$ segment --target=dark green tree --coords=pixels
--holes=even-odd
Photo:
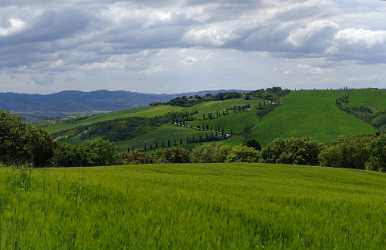
[[[174,148],[170,148],[162,150],[161,153],[160,157],[160,161],[164,163],[189,163],[190,161],[190,152],[187,150],[183,148],[177,147],[172,147]]]
[[[28,149],[30,153],[30,161],[34,167],[41,167],[50,165],[52,157],[53,157],[55,144],[51,138],[48,133],[40,129],[32,127],[28,127],[27,130],[28,145]]]
[[[367,168],[372,170],[385,171],[386,171],[386,134],[384,134],[380,136],[370,144],[369,149],[370,156],[367,164]]]
[[[255,139],[250,139],[246,141],[245,145],[248,147],[254,148],[255,150],[260,151],[262,148],[260,143]]]
[[[15,164],[16,165],[21,165],[26,163],[30,160],[31,154],[28,145],[27,127],[22,121],[21,119],[9,113],[10,112],[0,111],[0,162],[9,165]]]

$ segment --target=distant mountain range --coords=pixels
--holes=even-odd
[[[165,102],[179,96],[188,95],[204,95],[210,93],[216,93],[230,90],[225,90],[205,91],[176,94],[150,94],[125,91],[117,91],[100,90],[91,92],[75,91],[65,91],[57,93],[45,95],[37,94],[5,93],[0,93],[0,109],[3,109],[18,113],[30,120],[35,120],[34,117],[39,119],[43,117],[50,118],[57,116],[60,117],[67,113],[89,113],[113,111],[138,106],[144,106],[154,102]]]

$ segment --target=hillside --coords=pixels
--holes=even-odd
[[[363,89],[359,90],[351,90],[347,93],[349,93],[349,101],[350,105],[354,107],[367,106],[371,107],[374,111],[380,111],[378,112],[385,111],[386,109],[386,90],[372,89]]]
[[[344,96],[340,98],[337,102],[337,106],[342,110],[373,126],[380,132],[386,132],[386,90],[370,89],[365,89],[361,90],[346,90]]]
[[[386,176],[380,173],[342,169],[254,164],[196,164],[192,165],[147,165],[115,167],[58,169],[37,169],[30,172],[22,172],[4,168],[0,169],[1,204],[0,219],[1,249],[14,249],[15,245],[20,249],[215,249],[383,249],[386,243],[384,232],[386,222],[384,198],[386,194]]]
[[[158,106],[150,106],[133,108],[125,109],[113,112],[102,114],[87,116],[85,116],[73,119],[68,119],[56,120],[45,122],[38,124],[39,127],[43,128],[49,132],[54,134],[63,131],[76,128],[76,127],[87,126],[98,123],[103,122],[121,119],[132,117],[139,117],[150,118],[165,115],[170,112],[177,112],[183,110],[183,108],[165,105],[160,105]]]
[[[203,131],[195,126],[202,123],[202,115],[212,113],[219,112],[238,105],[251,105],[251,110],[247,112],[231,113],[227,116],[222,118],[204,121],[205,123],[214,125],[213,121],[217,120],[221,122],[223,118],[229,122],[223,125],[228,127],[228,132],[235,126],[235,133],[238,133],[244,125],[239,122],[240,115],[252,117],[252,121],[257,121],[257,117],[252,109],[257,105],[257,100],[231,99],[229,100],[205,102],[189,107],[182,107],[167,105],[162,105],[143,107],[118,111],[109,113],[59,121],[52,121],[39,124],[40,127],[48,131],[58,138],[65,138],[66,141],[74,143],[100,136],[104,136],[113,141],[124,151],[128,148],[143,148],[145,144],[149,145],[162,144],[168,144],[173,145],[182,141],[186,142],[191,137],[197,137],[197,139],[206,137],[213,134],[214,128],[209,131]],[[188,123],[187,127],[176,126],[176,124],[172,124],[173,118],[163,119],[173,114],[185,114],[190,113],[194,121]]]
[[[295,137],[308,136],[313,138],[322,142],[331,142],[340,136],[346,136],[368,134],[373,134],[377,131],[368,124],[352,115],[346,113],[336,107],[336,99],[342,96],[345,92],[336,90],[312,90],[308,91],[300,91],[292,92],[282,100],[283,104],[265,117],[255,126],[255,135],[261,142],[266,143],[278,137],[284,138],[289,137]],[[366,102],[371,100],[371,99],[362,99]],[[361,93],[362,89],[357,92]]]
[[[0,109],[8,110],[21,116],[28,122],[35,122],[65,118],[71,118],[119,110],[148,105],[152,103],[166,102],[174,98],[181,96],[187,96],[194,95],[203,96],[207,94],[213,94],[231,92],[241,92],[241,90],[213,90],[171,94],[150,94],[127,91],[118,91],[98,90],[89,92],[77,91],[66,91],[50,94],[36,94],[14,93],[10,92],[4,93],[0,93]]]
[[[160,105],[119,110],[114,112],[59,121],[53,121],[40,124],[40,126],[56,136],[62,138],[67,138],[71,143],[101,135],[110,135],[109,139],[113,139],[122,150],[129,148],[143,148],[145,144],[149,145],[162,144],[169,144],[173,145],[178,141],[186,141],[190,137],[206,137],[215,130],[231,133],[232,137],[223,142],[232,143],[241,143],[243,136],[253,136],[260,142],[264,144],[269,142],[276,138],[297,137],[307,136],[322,142],[331,142],[340,136],[375,134],[376,130],[371,124],[338,108],[335,101],[346,94],[344,90],[310,90],[308,91],[293,91],[287,96],[281,98],[280,105],[262,118],[256,115],[256,110],[264,100],[258,98],[246,99],[231,99],[219,101],[207,101],[188,107],[165,105]],[[383,90],[363,90],[350,90],[350,105],[373,105],[375,109],[380,110],[383,106]],[[187,114],[191,114],[191,118],[182,127],[172,123],[173,119],[166,120],[161,118],[173,114]],[[134,121],[137,125],[134,133],[125,132],[125,123],[132,127]],[[231,110],[237,107],[248,107],[243,111]],[[209,119],[209,115],[219,114],[218,116]],[[140,127],[141,121],[145,124],[153,124]],[[229,110],[225,115],[221,115],[225,110]]]

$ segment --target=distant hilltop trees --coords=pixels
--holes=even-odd
[[[190,107],[203,102],[214,101],[219,101],[231,99],[238,99],[243,98],[248,100],[250,99],[254,99],[258,98],[266,101],[270,103],[274,103],[278,101],[280,97],[287,95],[291,91],[287,89],[283,89],[280,87],[273,87],[265,89],[254,90],[256,91],[238,92],[234,91],[230,92],[222,92],[215,94],[207,94],[203,96],[198,95],[190,96],[185,96],[177,97],[165,103],[161,103],[159,102],[150,104],[153,105],[167,104],[169,105],[185,107]]]

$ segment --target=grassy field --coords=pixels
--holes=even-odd
[[[379,173],[356,170],[252,164],[212,165],[161,165],[60,169],[43,169],[27,171],[0,169],[0,249],[362,249],[385,249],[386,241],[386,175]]]
[[[48,121],[37,125],[50,133],[58,133],[58,132],[76,128],[78,127],[90,125],[98,123],[117,119],[121,119],[131,117],[141,117],[150,118],[164,115],[170,112],[176,112],[183,111],[185,108],[180,107],[165,105],[161,105],[157,106],[151,106],[134,108],[101,114],[72,119],[61,121]]]
[[[196,118],[201,118],[203,113],[222,111],[230,107],[249,104],[253,107],[257,105],[258,100],[231,99],[223,101],[213,101],[201,103],[191,107],[181,107],[166,105],[162,105],[136,108],[124,110],[74,119],[61,121],[52,121],[40,124],[38,125],[50,133],[62,136],[69,136],[73,139],[66,140],[70,142],[76,142],[77,134],[77,128],[86,128],[105,121],[112,121],[124,118],[137,117],[149,118],[164,115],[171,112],[193,112],[198,111]],[[165,124],[158,128],[127,140],[116,141],[117,146],[121,149],[125,150],[129,147],[142,148],[145,143],[152,144],[159,143],[181,138],[186,139],[187,136],[193,136],[205,135],[205,132],[201,132],[193,129],[184,128],[173,126],[169,124]],[[214,121],[207,122],[214,126],[224,124],[225,128],[233,129],[234,133],[239,133],[246,126],[253,126],[257,118],[253,111],[241,113],[232,113],[230,116]],[[196,122],[192,125],[201,124],[201,122]]]
[[[197,111],[204,113],[220,111],[233,106],[249,104],[256,106],[258,100],[230,99],[231,100],[204,102],[191,107],[182,107],[166,105],[162,105],[142,107],[132,108],[101,114],[60,121],[50,121],[37,124],[39,127],[43,128],[50,133],[55,133],[66,130],[75,128],[77,127],[91,125],[96,123],[118,119],[122,119],[130,117],[139,117],[150,118],[165,115],[168,113],[177,112],[192,112]]]
[[[256,114],[256,110],[252,110],[246,112],[232,113],[226,116],[223,116],[218,119],[201,121],[200,120],[189,122],[190,126],[195,126],[205,124],[209,125],[211,127],[223,127],[226,131],[230,131],[231,128],[234,134],[239,134],[246,128],[253,127],[257,124],[258,120],[258,116]]]
[[[227,108],[229,108],[235,106],[239,106],[249,104],[252,106],[256,106],[257,105],[259,101],[256,99],[247,100],[243,99],[228,99],[230,100],[218,101],[204,102],[196,105],[186,109],[193,111],[197,111],[205,113],[212,112],[222,111]]]
[[[370,107],[375,111],[385,111],[386,109],[386,90],[372,89],[362,89],[360,90],[350,90],[349,93],[349,99],[350,105],[355,107],[366,106]]]
[[[166,143],[169,139],[173,144],[175,139],[179,142],[180,139],[186,140],[187,137],[198,136],[205,136],[205,132],[200,131],[193,129],[178,127],[171,125],[164,125],[156,129],[142,135],[129,140],[123,141],[118,141],[117,145],[120,151],[124,151],[128,149],[128,147],[133,148],[138,148],[142,149],[145,144],[154,146],[157,142],[159,144]]]
[[[269,143],[276,138],[281,138],[307,136],[311,137],[321,142],[331,142],[340,136],[374,134],[376,129],[357,118],[338,109],[336,105],[336,99],[344,95],[346,91],[332,90],[294,91],[282,99],[282,105],[262,119],[257,118],[255,108],[259,101],[255,100],[233,99],[222,101],[203,102],[192,107],[180,107],[164,105],[135,108],[71,120],[40,124],[46,130],[59,136],[67,130],[70,135],[74,129],[84,126],[90,126],[101,122],[130,117],[143,117],[147,118],[164,115],[170,112],[190,112],[199,111],[195,116],[198,120],[189,123],[193,126],[207,124],[211,127],[223,127],[228,131],[232,130],[238,138],[226,142],[236,141],[240,143],[240,135],[245,128],[253,128],[256,139],[263,144]],[[160,128],[131,138],[116,142],[120,149],[141,144],[154,142],[160,139],[166,140],[175,138],[175,134],[190,135],[196,134],[199,132],[183,128],[171,128],[169,124],[166,130],[164,124]],[[367,105],[378,111],[386,109],[386,92],[382,90],[363,89],[361,90],[350,90],[350,104],[356,106]],[[202,114],[212,112],[221,111],[229,107],[250,104],[252,108],[247,112],[236,113],[232,112],[227,116],[214,120],[201,121]]]
[[[255,127],[256,138],[263,143],[267,143],[278,137],[284,138],[291,137],[309,136],[321,142],[331,142],[340,136],[345,136],[369,134],[373,134],[377,131],[369,125],[353,116],[346,113],[338,109],[336,105],[336,99],[344,94],[344,92],[338,91],[320,90],[322,91],[301,91],[293,92],[283,99],[283,104],[265,117]]]

